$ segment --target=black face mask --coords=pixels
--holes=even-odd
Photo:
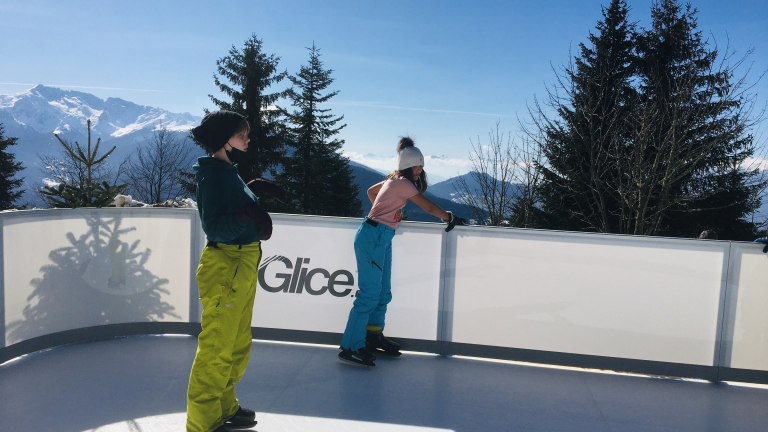
[[[227,157],[232,163],[239,164],[247,160],[247,153],[231,146],[231,150],[225,150]]]

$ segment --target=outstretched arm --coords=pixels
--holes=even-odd
[[[410,198],[411,201],[428,213],[445,221],[450,219],[449,214],[438,206],[425,197],[420,193]]]
[[[367,190],[367,194],[372,204],[373,204],[384,183],[384,181],[383,181],[374,185]]]

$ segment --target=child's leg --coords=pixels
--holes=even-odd
[[[234,281],[233,288],[238,294],[243,290],[244,296],[242,312],[232,353],[232,366],[229,379],[220,399],[222,418],[226,420],[233,416],[238,410],[239,402],[236,396],[234,385],[239,382],[244,374],[250,358],[252,341],[251,325],[254,300],[258,274],[258,266],[261,256],[260,244],[244,246],[242,251],[243,255]]]
[[[341,343],[341,348],[355,350],[365,346],[366,327],[370,314],[378,305],[381,289],[382,268],[384,257],[384,248],[381,243],[382,231],[366,223],[362,223],[355,237],[355,250],[358,272],[358,286],[359,290],[356,296]]]
[[[219,249],[205,247],[197,273],[197,280],[203,305],[202,330],[198,338],[198,347],[190,376],[187,399],[187,432],[207,432],[221,426],[224,422],[220,399],[230,379],[232,364],[232,352],[237,336],[237,331],[244,306],[244,293],[240,294],[232,290],[239,262],[239,254],[226,250],[220,245]]]
[[[381,289],[377,306],[372,312],[369,317],[367,328],[374,331],[383,329],[385,325],[385,315],[387,310],[387,306],[390,302],[392,298],[391,289],[392,246],[391,239],[386,246],[384,255],[381,282]]]

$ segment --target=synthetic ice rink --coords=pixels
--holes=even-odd
[[[237,390],[242,405],[257,410],[257,431],[463,432],[478,431],[666,431],[685,432],[764,431],[768,420],[768,386],[732,384],[590,371],[456,357],[405,353],[400,359],[380,358],[372,371],[338,362],[336,347],[330,346],[254,341],[249,367]],[[157,432],[184,431],[187,379],[196,348],[196,338],[189,336],[138,336],[61,346],[23,356],[0,365],[0,429],[4,432],[39,431]]]
[[[361,219],[273,214],[274,236],[265,245],[251,327],[255,341],[247,373],[237,388],[242,405],[257,411],[258,431],[483,431],[668,431],[681,432],[766,431],[768,423],[768,386],[748,383],[768,383],[768,257],[759,243],[629,236],[483,227],[458,227],[447,234],[442,224],[403,222],[393,243],[393,302],[388,306],[386,332],[408,351],[399,359],[380,358],[372,371],[339,362],[338,346],[356,291],[356,263],[352,243]],[[0,212],[0,363],[0,432],[184,431],[188,377],[197,345],[201,310],[195,274],[205,238],[195,209],[119,209],[114,208]]]

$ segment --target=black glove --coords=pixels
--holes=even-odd
[[[250,181],[247,185],[253,194],[260,198],[264,196],[265,194],[284,204],[286,203],[286,194],[278,185],[268,180],[261,178]]]
[[[463,218],[456,216],[451,212],[447,211],[449,218],[448,220],[443,220],[443,222],[447,222],[449,224],[448,225],[445,230],[447,232],[451,231],[455,226],[462,226],[466,224],[466,220]]]
[[[247,224],[254,220],[256,234],[260,241],[268,240],[272,234],[272,221],[269,215],[260,205],[255,202],[251,202],[243,205],[238,209],[238,215],[242,223]]]
[[[759,238],[754,241],[756,243],[761,243],[765,244],[765,248],[764,246],[763,251],[765,253],[768,253],[768,238]]]

